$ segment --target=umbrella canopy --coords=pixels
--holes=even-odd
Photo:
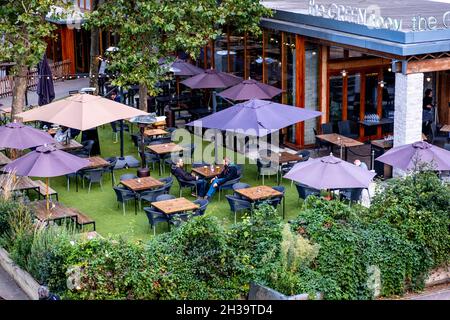
[[[55,93],[54,88],[52,74],[50,67],[47,60],[46,54],[44,54],[43,59],[39,62],[38,67],[38,72],[39,80],[37,86],[38,101],[38,105],[41,106],[52,102],[55,97]]]
[[[236,85],[225,90],[218,94],[220,96],[231,100],[235,100],[266,99],[271,99],[282,92],[282,90],[272,86],[256,81],[252,79],[248,79]]]
[[[13,172],[20,176],[43,177],[55,177],[75,172],[89,165],[89,160],[81,158],[63,151],[56,149],[56,147],[52,145],[45,145],[37,148],[33,151],[13,161],[4,167],[1,171],[8,172]]]
[[[171,67],[175,69],[174,74],[177,76],[192,76],[203,73],[204,69],[197,67],[194,65],[185,61],[180,59],[176,59],[171,65]]]
[[[322,158],[311,159],[297,164],[283,177],[295,181],[319,190],[353,188],[367,188],[375,176],[377,174],[330,155]]]
[[[127,119],[141,115],[147,115],[147,113],[142,111],[100,96],[96,96],[88,94],[77,94],[41,107],[37,108],[16,115],[22,118],[23,122],[32,121],[44,121],[84,131],[108,123],[119,120]]]
[[[21,150],[43,145],[48,144],[55,143],[55,140],[46,132],[25,125],[21,123],[13,122],[0,127],[0,147],[5,148],[19,149]]]
[[[214,69],[207,69],[201,73],[196,75],[181,82],[183,84],[192,89],[209,89],[226,88],[237,84],[241,82],[242,78],[226,73],[218,71]]]
[[[432,165],[435,170],[442,171],[450,170],[450,152],[446,150],[430,144],[424,141],[420,141],[412,144],[405,145],[398,147],[392,149],[376,159],[376,160],[400,169],[405,171],[414,169],[421,163],[427,163]]]
[[[295,107],[264,100],[253,99],[246,102],[235,105],[221,111],[200,119],[187,124],[191,126],[216,129],[230,131],[244,130],[248,134],[259,137],[267,135],[273,132],[289,126],[293,124],[320,116],[322,112],[313,111],[302,108]]]

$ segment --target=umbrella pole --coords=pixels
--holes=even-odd
[[[213,112],[214,114],[217,110],[217,101],[216,92],[217,91],[213,90],[212,95]]]
[[[214,141],[215,145],[215,163],[217,166],[218,162],[218,130],[216,129],[215,133],[215,137]]]
[[[123,160],[124,158],[124,149],[123,132],[123,120],[120,120],[120,159]]]
[[[49,179],[50,178],[46,177],[46,207],[48,213],[49,210]]]

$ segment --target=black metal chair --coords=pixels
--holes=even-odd
[[[280,196],[274,197],[267,200],[267,203],[272,206],[276,209],[282,202],[283,198],[285,195],[285,187],[283,186],[273,186],[272,188],[282,193],[282,195]]]
[[[156,202],[161,201],[171,200],[176,199],[176,197],[172,195],[168,194],[161,194],[163,195],[158,195],[155,199]]]
[[[156,233],[156,224],[161,223],[167,223],[170,231],[170,220],[164,213],[157,211],[154,210],[153,207],[144,207],[144,210],[147,216],[150,225],[153,230],[153,235],[157,234]]]
[[[339,134],[353,139],[357,139],[359,136],[358,134],[352,133],[351,126],[351,122],[348,120],[344,120],[346,121],[340,121],[338,122]]]
[[[238,182],[240,183],[235,183],[232,187],[235,192],[234,193],[234,197],[242,199],[242,197],[235,191],[238,190],[248,188],[251,186],[249,184]]]
[[[331,123],[324,123],[322,124],[321,125],[321,134],[332,134],[333,132],[333,124]]]
[[[120,176],[120,181],[128,180],[133,179],[139,178],[138,177],[138,176],[134,174],[124,174]]]
[[[169,194],[174,181],[173,177],[163,177],[165,178],[161,178],[158,180],[164,183],[164,185],[163,190],[164,188],[165,193]]]
[[[236,220],[237,212],[239,211],[243,211],[252,210],[252,203],[249,201],[229,195],[226,195],[226,198],[229,204],[230,208],[230,209],[234,214],[234,222],[236,225]]]
[[[118,203],[122,203],[123,215],[125,215],[125,206],[127,202],[131,200],[135,200],[135,194],[134,192],[123,187],[113,187],[113,191],[114,190],[116,194],[116,198]]]
[[[71,153],[80,157],[90,157],[91,152],[94,144],[96,142],[93,140],[87,140],[82,142],[83,148],[79,150],[73,152]]]
[[[109,166],[103,169],[103,170],[105,173],[109,173],[111,174],[112,186],[116,185],[115,184],[115,180],[114,169],[117,162],[117,158],[115,157],[109,157],[104,159],[110,163],[110,165]]]
[[[445,135],[440,133],[435,122],[434,121],[431,125],[431,144],[439,144],[439,145],[447,143],[449,141],[449,137],[448,133],[446,134]]]
[[[198,199],[192,202],[201,206],[196,210],[194,212],[193,216],[199,216],[204,215],[207,207],[209,203],[209,201],[205,199]]]
[[[262,176],[262,181],[264,186],[265,184],[265,176],[271,176],[276,175],[277,177],[277,182],[278,180],[279,169],[278,167],[273,165],[271,161],[262,161],[259,159],[257,159],[257,169],[258,177],[257,175],[258,181]]]
[[[149,203],[156,201],[156,198],[161,195],[166,194],[166,189],[164,186],[156,189],[147,190],[139,192],[136,195],[137,199],[139,203],[139,207],[140,209],[142,205],[142,201],[145,201]]]
[[[236,164],[238,177],[234,179],[228,181],[218,186],[219,200],[220,201],[221,196],[221,192],[224,190],[233,190],[233,185],[237,183],[239,183],[243,176],[243,166],[241,165],[237,165]]]

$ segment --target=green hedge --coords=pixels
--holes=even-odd
[[[132,243],[119,238],[82,240],[69,228],[56,226],[44,228],[33,226],[31,215],[22,204],[11,201],[0,201],[0,217],[1,243],[9,251],[16,262],[31,273],[40,283],[48,285],[52,291],[71,299],[245,299],[251,280],[266,285],[289,295],[307,292],[312,296],[319,292],[324,293],[324,299],[370,299],[379,294],[383,296],[401,295],[407,291],[421,289],[430,269],[449,263],[450,188],[431,173],[421,173],[404,179],[394,179],[374,199],[370,209],[335,201],[331,201],[310,197],[301,208],[298,217],[287,227],[273,208],[264,204],[231,228],[225,229],[215,217],[197,217],[169,232],[157,236],[147,243]]]

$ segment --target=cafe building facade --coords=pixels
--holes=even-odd
[[[297,149],[315,144],[315,134],[321,131],[320,123],[332,123],[337,133],[339,121],[349,120],[355,133],[362,142],[394,134],[394,145],[400,145],[422,140],[422,99],[426,89],[432,89],[437,123],[450,125],[450,3],[438,0],[410,0],[406,1],[378,0],[373,2],[352,0],[335,1],[323,0],[277,0],[262,2],[266,6],[274,9],[274,15],[261,21],[262,35],[257,37],[235,33],[231,26],[225,30],[224,35],[203,49],[197,65],[207,68],[211,67],[246,78],[252,78],[283,89],[283,94],[277,98],[279,102],[323,112],[318,120],[307,121],[282,130],[285,144]]]

